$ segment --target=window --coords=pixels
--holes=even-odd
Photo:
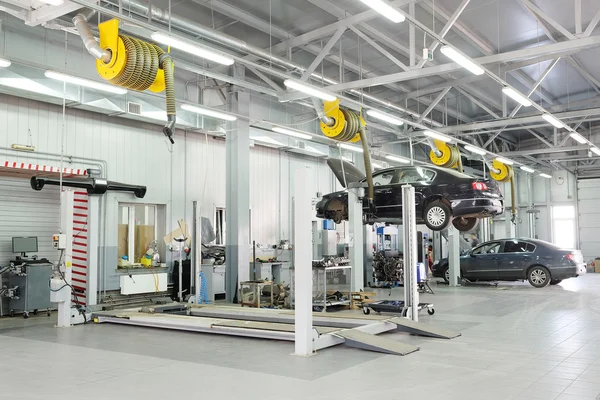
[[[574,249],[576,246],[576,232],[575,211],[575,207],[571,205],[565,206],[556,206],[552,208],[553,234],[553,243],[562,248]]]
[[[377,174],[373,176],[373,181],[374,185],[378,186],[381,185],[387,185],[391,184],[396,172],[395,170],[391,170],[393,171],[388,171]]]
[[[494,254],[498,253],[500,246],[500,242],[493,242],[495,243],[490,243],[482,245],[476,248],[472,251],[472,254],[477,255],[490,254]]]
[[[224,245],[226,236],[225,233],[226,223],[226,219],[225,208],[216,208],[215,213],[215,237],[216,235],[215,244],[218,245]]]
[[[400,170],[397,179],[395,183],[402,184],[424,182],[431,182],[435,176],[435,172],[431,170],[425,168],[419,167],[414,167],[416,168],[411,168]]]
[[[158,208],[156,205],[134,204],[120,204],[118,215],[118,257],[127,256],[128,260],[133,263],[140,263],[140,259],[158,238],[157,222],[158,216]]]
[[[512,240],[505,242],[504,253],[515,253],[534,252],[536,246],[530,243],[525,242],[521,241],[516,241]]]

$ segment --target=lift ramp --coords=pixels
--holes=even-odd
[[[333,333],[333,335],[344,339],[344,344],[348,346],[370,351],[388,354],[404,356],[419,350],[419,347],[407,344],[371,334],[354,329],[349,329]]]
[[[410,334],[429,337],[445,339],[452,339],[461,336],[460,333],[419,322],[416,322],[408,318],[395,317],[388,320],[397,325],[397,330],[409,333]]]

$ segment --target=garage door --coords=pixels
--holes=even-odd
[[[29,179],[0,177],[0,265],[4,266],[18,254],[12,253],[12,237],[33,236],[38,237],[38,257],[56,261],[58,252],[52,248],[52,235],[56,233],[60,224],[60,204],[58,187],[49,186],[40,191],[34,191],[30,186]]]
[[[578,182],[578,196],[580,240],[580,248],[586,261],[600,256],[600,179],[580,179]]]

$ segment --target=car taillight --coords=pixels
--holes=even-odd
[[[484,190],[488,190],[488,186],[483,182],[472,182],[472,186],[473,190],[477,190],[481,191]]]
[[[575,261],[575,254],[571,253],[570,253],[566,255],[566,259],[570,261]]]

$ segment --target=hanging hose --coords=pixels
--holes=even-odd
[[[449,145],[441,140],[435,139],[430,145],[431,149],[430,154],[430,158],[432,162],[436,165],[441,167],[452,168],[457,168],[458,171],[462,173],[463,169],[460,151],[458,147],[453,145]]]
[[[115,19],[107,21],[98,25],[100,36],[100,45],[97,44],[87,22],[87,16],[80,12],[72,19],[88,52],[97,59],[96,67],[100,76],[114,85],[137,91],[150,90],[154,92],[166,92],[167,123],[163,129],[163,133],[167,136],[171,143],[175,143],[172,137],[176,121],[176,108],[174,82],[173,61],[170,55],[159,47],[136,38],[118,34],[118,28],[119,20]]]
[[[329,102],[324,102],[324,108],[325,112],[323,114],[317,109],[321,122],[320,126],[323,134],[331,139],[342,142],[350,142],[354,143],[360,141],[363,149],[363,155],[368,191],[367,195],[369,208],[374,214],[375,210],[374,201],[374,189],[372,171],[372,166],[366,131],[366,124],[362,116],[362,111],[358,114],[351,110],[339,106],[341,100],[337,99],[335,101]]]
[[[495,180],[501,182],[511,182],[511,223],[516,224],[517,211],[516,202],[516,191],[514,179],[514,171],[512,167],[501,162],[495,159],[490,167],[490,176]]]

